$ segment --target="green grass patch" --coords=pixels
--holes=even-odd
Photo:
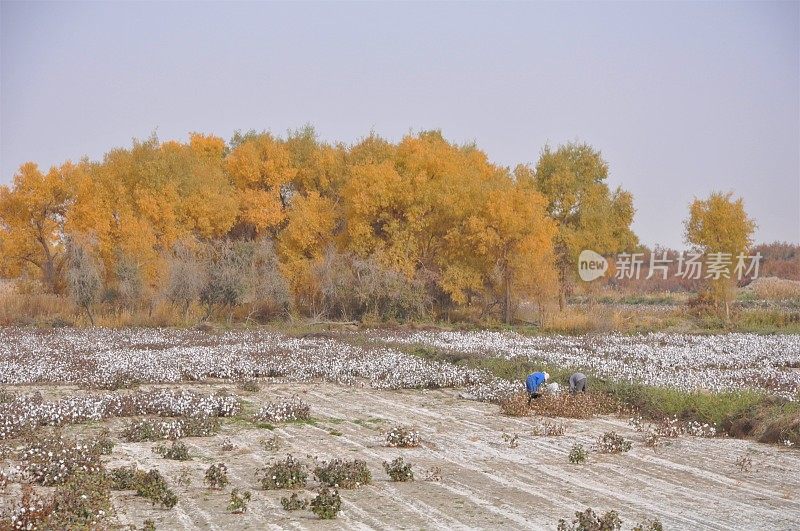
[[[590,372],[581,371],[588,375],[590,392],[606,394],[626,410],[635,411],[651,421],[675,416],[682,420],[713,424],[726,433],[736,437],[757,439],[761,442],[778,443],[789,441],[800,447],[800,396],[794,401],[777,398],[758,391],[736,391],[715,393],[699,391],[689,392],[671,388],[649,386],[594,377]],[[551,376],[551,380],[565,386],[570,376],[577,369],[570,367],[561,367],[520,357],[511,358],[483,357],[475,355],[461,355],[454,363],[486,370],[495,376],[510,380],[522,381],[534,371],[547,371]],[[438,352],[433,349],[416,349],[411,353],[440,361],[452,359],[451,353]]]

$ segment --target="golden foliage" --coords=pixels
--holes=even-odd
[[[524,165],[510,170],[493,164],[477,146],[451,144],[436,130],[409,135],[396,144],[372,134],[350,147],[322,142],[309,126],[281,138],[265,133],[236,133],[230,144],[212,135],[192,133],[188,142],[160,142],[155,136],[107,153],[101,162],[67,163],[44,174],[32,163],[22,166],[12,187],[0,187],[0,273],[11,276],[35,273],[54,291],[59,283],[64,241],[71,235],[89,236],[102,263],[106,284],[114,286],[122,256],[153,290],[165,283],[166,258],[177,242],[266,237],[276,241],[281,270],[293,289],[296,307],[308,306],[318,292],[313,275],[329,250],[363,259],[429,290],[443,306],[473,306],[483,313],[502,307],[505,320],[511,320],[516,305],[524,299],[543,301],[557,293],[554,241],[566,242],[571,249],[590,244],[602,252],[636,242],[629,228],[633,213],[631,196],[623,191],[610,192],[602,180],[607,170],[601,158],[588,147],[570,145],[555,152],[545,151],[536,171]]]
[[[685,240],[706,254],[707,259],[714,253],[723,253],[727,255],[727,260],[721,260],[718,265],[721,272],[717,278],[709,278],[707,284],[707,292],[715,303],[725,306],[726,317],[729,317],[729,303],[733,299],[736,279],[734,273],[738,255],[747,251],[752,244],[752,235],[756,228],[756,223],[747,216],[742,198],[734,199],[731,193],[714,192],[705,200],[695,199],[690,205],[690,216],[685,222]]]

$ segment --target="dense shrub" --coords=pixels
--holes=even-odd
[[[231,493],[228,507],[228,511],[234,514],[240,514],[246,512],[247,508],[252,496],[251,492],[246,490],[241,492],[239,488],[234,488]]]
[[[166,459],[182,461],[190,460],[191,458],[186,444],[180,441],[173,441],[171,445],[167,446],[163,444],[159,444],[153,448],[153,451]]]
[[[70,238],[67,245],[67,285],[69,294],[77,306],[83,308],[86,312],[93,326],[94,320],[91,307],[99,298],[102,290],[101,263],[93,256],[87,243]]]
[[[199,299],[205,280],[205,270],[196,256],[186,245],[179,243],[173,249],[172,255],[168,260],[168,269],[167,280],[164,294],[169,301],[183,310],[185,315],[188,311],[190,305]]]
[[[45,486],[51,486],[60,484],[67,480],[73,473],[81,472],[88,473],[96,473],[101,471],[100,450],[94,441],[88,441],[71,440],[58,433],[30,437],[20,451],[20,469],[27,478],[34,483]]]
[[[56,529],[92,529],[101,527],[101,523],[110,513],[112,508],[110,494],[111,483],[105,473],[101,472],[79,472],[71,475],[67,481],[56,488],[53,499],[53,511],[46,527]]]
[[[281,497],[281,504],[284,510],[288,511],[292,511],[305,509],[309,506],[309,501],[304,498],[300,498],[297,493],[292,493],[290,497]]]
[[[306,484],[308,474],[306,466],[289,455],[284,461],[274,463],[267,467],[263,468],[260,472],[262,488],[266,490],[303,488]]]
[[[396,270],[385,267],[373,258],[361,259],[349,254],[342,254],[329,247],[321,262],[314,268],[313,275],[319,287],[322,313],[332,318],[347,319],[362,319],[368,316],[377,319],[414,319],[424,315],[431,302],[429,291],[423,276],[419,273],[410,278]]]
[[[413,481],[414,477],[411,464],[405,462],[402,456],[398,456],[391,463],[384,461],[383,466],[392,481],[400,482]]]
[[[558,394],[545,394],[531,402],[530,413],[541,416],[570,418],[587,419],[599,414],[605,414],[618,411],[614,401],[606,395],[598,393],[580,393],[573,395],[566,393]]]
[[[623,453],[628,451],[631,449],[632,445],[631,441],[625,439],[614,432],[606,432],[598,438],[596,446],[599,453]]]
[[[146,294],[146,287],[139,262],[134,257],[124,254],[118,254],[115,272],[117,283],[116,292],[119,302],[125,307],[131,309],[137,308],[145,298]]]
[[[229,482],[227,471],[227,466],[222,463],[217,464],[212,464],[206,471],[204,477],[204,481],[208,486],[209,488],[216,489],[223,489]]]
[[[23,483],[22,490],[21,501],[13,507],[7,519],[5,518],[0,519],[0,528],[4,529],[19,530],[34,530],[44,526],[48,520],[53,510],[53,504],[51,499],[40,496],[34,490],[32,486]]]
[[[251,315],[261,322],[270,320],[280,316],[286,314],[291,303],[291,292],[290,287],[280,270],[280,266],[273,242],[265,239],[254,243],[253,253],[249,266],[249,284],[246,299],[251,305]]]
[[[371,483],[372,477],[365,461],[356,459],[351,461],[347,461],[340,459],[335,459],[328,462],[325,462],[315,468],[314,473],[319,482],[325,485],[338,488],[351,489]]]
[[[175,506],[178,500],[176,495],[168,486],[165,479],[157,470],[153,469],[148,472],[140,471],[135,466],[129,467],[117,468],[110,471],[111,487],[114,490],[132,490],[136,491],[137,495],[150,500],[153,505],[161,505],[167,508],[171,508]]]
[[[200,300],[209,307],[209,314],[212,306],[219,305],[229,307],[236,306],[244,302],[248,287],[248,273],[252,249],[246,242],[237,242],[222,240],[213,243],[207,247],[206,282],[200,293]]]
[[[505,415],[515,417],[528,416],[530,409],[528,402],[528,393],[515,393],[509,397],[500,401],[499,403],[501,412]]]
[[[121,434],[124,440],[128,442],[157,441],[167,439],[176,439],[184,437],[206,437],[214,435],[220,430],[220,424],[218,418],[197,417],[199,418],[180,418],[167,420],[163,419],[145,419],[134,421],[125,428]]]
[[[238,388],[244,391],[249,392],[257,392],[261,389],[257,381],[252,379],[250,379],[241,382],[238,386]]]
[[[575,517],[569,526],[565,519],[560,519],[558,525],[558,531],[616,531],[620,530],[622,526],[622,522],[616,511],[609,511],[601,516],[596,514],[591,508],[587,508],[584,512],[579,511],[575,513]]]
[[[583,464],[586,460],[589,454],[581,444],[575,444],[571,449],[568,458],[570,463],[575,464]]]
[[[386,446],[391,447],[411,448],[420,446],[421,442],[421,438],[419,432],[413,428],[405,426],[395,426],[388,431],[385,436],[385,442]]]
[[[310,504],[311,511],[321,519],[331,519],[335,518],[341,508],[341,498],[337,490],[323,486],[320,490],[317,496],[313,498]]]

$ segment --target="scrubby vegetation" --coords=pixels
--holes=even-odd
[[[617,512],[612,510],[602,515],[597,515],[591,508],[587,508],[584,512],[579,511],[575,513],[575,517],[569,526],[564,518],[560,520],[558,526],[558,531],[619,531],[622,527],[622,522]]]
[[[286,489],[293,489],[305,487],[308,475],[307,467],[289,454],[284,461],[280,461],[272,464],[259,471],[261,485],[265,490]]]
[[[383,461],[383,466],[387,474],[388,474],[392,481],[400,482],[413,481],[414,477],[411,464],[405,462],[403,456],[399,456],[390,462]]]
[[[217,418],[201,417],[197,418],[179,418],[171,420],[155,419],[144,419],[132,422],[123,430],[122,437],[129,442],[156,441],[167,439],[176,439],[184,437],[205,437],[215,435],[220,430],[220,424]]]
[[[588,457],[588,453],[582,445],[576,443],[571,449],[568,455],[568,459],[570,463],[575,464],[581,464],[585,463]]]
[[[227,471],[227,466],[222,463],[217,464],[212,464],[206,471],[204,475],[204,482],[209,488],[216,489],[221,489],[228,485],[229,481]]]
[[[308,499],[302,498],[301,499],[297,493],[293,493],[288,497],[281,497],[281,505],[285,511],[289,511],[302,510],[307,508],[309,504]]]
[[[137,495],[145,498],[151,501],[153,505],[160,505],[166,508],[172,508],[177,504],[178,499],[175,493],[170,489],[161,473],[155,469],[146,472],[139,470],[134,466],[123,468],[117,468],[110,471],[113,490],[132,490],[136,491]]]
[[[390,447],[411,448],[421,446],[421,438],[418,430],[407,426],[394,426],[385,434],[385,442],[386,446]]]
[[[346,489],[353,489],[363,485],[371,484],[372,476],[367,466],[365,461],[356,459],[349,461],[338,459],[320,463],[314,470],[314,474],[318,481],[323,484],[332,487]]]
[[[630,450],[632,446],[632,442],[619,435],[614,432],[606,432],[597,439],[596,448],[599,453],[624,453]]]
[[[185,443],[178,441],[173,441],[169,447],[163,444],[156,445],[153,449],[154,453],[160,454],[163,458],[168,459],[182,461],[186,461],[191,459],[188,448]]]
[[[242,491],[238,488],[234,488],[231,493],[229,502],[227,507],[228,511],[234,514],[240,514],[246,512],[247,508],[252,497],[252,493],[246,490]]]
[[[331,489],[324,485],[320,490],[316,497],[314,497],[310,503],[311,511],[321,519],[332,519],[336,517],[341,508],[341,497],[336,489]]]

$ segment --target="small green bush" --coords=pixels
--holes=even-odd
[[[103,472],[77,472],[69,477],[67,481],[56,488],[53,500],[53,511],[46,527],[54,529],[91,529],[102,527],[102,521],[111,513],[110,480]]]
[[[257,392],[260,390],[260,386],[256,380],[245,380],[239,384],[238,388],[244,391],[249,392]]]
[[[190,460],[191,458],[186,444],[180,441],[173,441],[170,447],[165,446],[167,445],[160,444],[153,448],[154,453],[160,454],[163,458],[172,460],[185,461]]]
[[[569,454],[568,458],[570,463],[575,464],[583,464],[587,460],[588,454],[587,452],[581,444],[575,444],[572,448]]]
[[[601,516],[597,515],[591,508],[587,508],[584,512],[579,511],[575,513],[575,517],[569,526],[565,519],[560,519],[557,528],[558,531],[617,531],[621,529],[622,523],[621,519],[616,511],[609,511]]]
[[[597,447],[597,451],[600,453],[623,453],[629,451],[632,446],[632,442],[619,435],[614,432],[607,432],[598,438]]]
[[[157,470],[153,469],[148,472],[140,471],[134,466],[113,469],[110,473],[111,483],[112,490],[132,490],[136,491],[137,495],[150,500],[153,505],[159,504],[167,508],[171,508],[175,506],[178,500],[176,495],[168,486],[165,479]]]
[[[292,511],[299,510],[307,508],[309,504],[308,500],[304,498],[300,498],[297,493],[292,493],[290,497],[281,497],[281,504],[284,510],[288,511]]]
[[[247,508],[252,496],[250,491],[245,490],[240,492],[239,488],[234,488],[231,494],[228,506],[228,511],[234,514],[240,514],[246,512]]]
[[[384,461],[383,466],[392,481],[400,482],[413,481],[414,477],[411,464],[405,462],[402,456],[395,458],[391,463]]]
[[[371,483],[372,477],[365,461],[359,460],[346,461],[341,459],[335,459],[331,461],[323,463],[315,468],[314,474],[318,481],[324,485],[337,488],[352,489]]]
[[[261,485],[265,490],[288,489],[303,488],[306,484],[308,474],[306,466],[289,455],[286,459],[264,468],[260,471],[261,475]]]
[[[225,487],[229,482],[226,465],[222,463],[217,464],[213,464],[206,470],[204,478],[205,483],[212,489],[220,489]]]
[[[341,498],[337,490],[324,486],[319,492],[317,496],[310,502],[311,511],[321,519],[332,519],[336,517],[341,508]]]

